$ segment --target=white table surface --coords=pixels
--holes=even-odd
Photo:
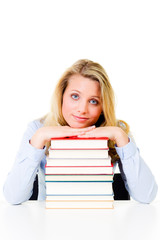
[[[57,240],[62,239],[76,240],[83,239],[101,240],[106,239],[113,240],[117,239],[128,240],[137,239],[146,240],[148,239],[153,240],[160,240],[160,201],[155,201],[150,204],[141,204],[132,200],[130,201],[114,201],[114,209],[99,210],[95,209],[87,210],[83,209],[79,210],[68,209],[62,210],[45,209],[45,202],[31,201],[26,202],[20,205],[11,205],[4,201],[0,201],[0,239],[7,240],[17,240],[48,239],[46,240],[53,239]]]

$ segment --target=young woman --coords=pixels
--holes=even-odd
[[[87,137],[109,137],[109,153],[112,159],[113,165],[119,164],[120,171],[126,187],[131,197],[136,200],[143,203],[149,203],[155,198],[158,188],[153,175],[150,170],[141,157],[138,148],[130,136],[129,127],[125,122],[117,120],[115,115],[114,100],[114,93],[106,73],[102,66],[92,61],[84,59],[78,61],[65,72],[59,81],[56,87],[52,98],[51,111],[43,118],[30,123],[23,137],[21,145],[16,157],[16,160],[11,171],[8,176],[4,185],[4,194],[7,201],[13,204],[18,204],[28,200],[31,196],[33,191],[33,184],[38,171],[39,189],[38,200],[45,200],[45,169],[46,157],[50,143],[51,137],[66,137],[70,136]]]

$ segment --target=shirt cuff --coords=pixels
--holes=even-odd
[[[127,145],[126,143],[126,145],[122,147],[117,147],[115,144],[115,148],[117,152],[117,153],[122,161],[131,157],[136,153],[137,147],[135,143],[129,138],[129,141]]]

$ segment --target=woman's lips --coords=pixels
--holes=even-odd
[[[77,115],[72,115],[76,121],[81,122],[86,122],[84,121],[88,120],[88,118],[76,116]]]

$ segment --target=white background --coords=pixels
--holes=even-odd
[[[66,0],[53,1],[18,0],[11,1],[5,0],[0,0],[0,107],[1,111],[0,124],[0,147],[1,151],[0,196],[3,200],[3,192],[2,190],[5,179],[12,166],[23,134],[29,122],[46,114],[50,108],[50,100],[55,84],[63,72],[72,64],[79,59],[86,58],[99,62],[106,70],[108,74],[116,96],[116,110],[117,118],[125,120],[130,126],[136,142],[145,161],[149,166],[154,174],[158,184],[160,183],[159,163],[160,159],[159,149],[160,119],[159,109],[160,97],[160,89],[159,85],[160,75],[160,9],[158,0],[120,0],[103,0],[80,0],[82,1]],[[159,192],[156,199],[160,198]]]

